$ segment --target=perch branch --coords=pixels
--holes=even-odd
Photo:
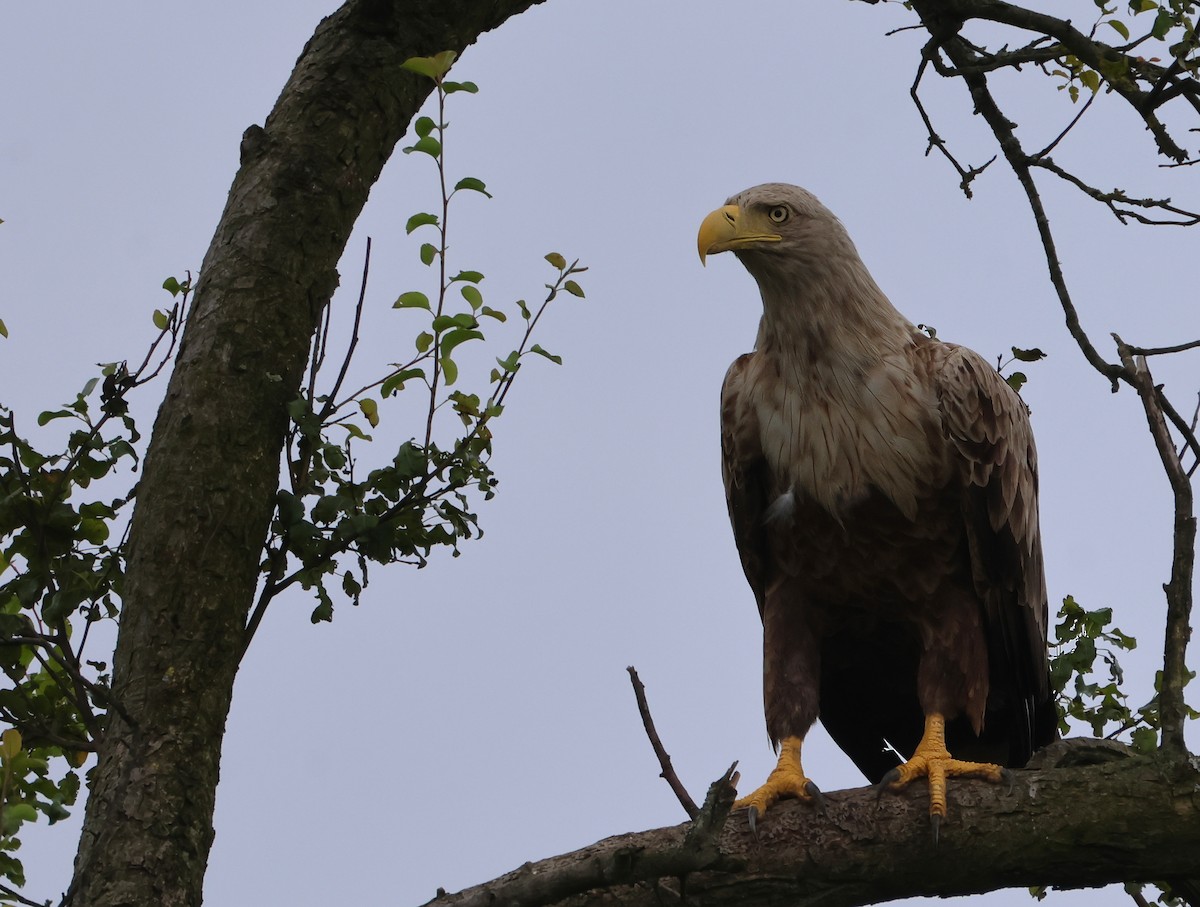
[[[1126,755],[1127,749],[1088,740],[1062,741],[1043,751],[1040,769],[1015,771],[1012,787],[962,780],[950,787],[951,813],[937,848],[929,844],[928,801],[924,785],[880,799],[871,787],[829,793],[824,814],[797,800],[776,804],[755,836],[744,821],[727,822],[709,848],[688,848],[687,841],[696,823],[615,836],[572,853],[525,865],[490,882],[452,894],[441,892],[426,907],[662,907],[669,890],[659,881],[686,876],[686,901],[711,907],[854,907],[903,897],[964,895],[1009,886],[1052,885],[1062,887],[1177,878],[1194,871],[1195,853],[1200,851],[1200,770],[1184,762]]]

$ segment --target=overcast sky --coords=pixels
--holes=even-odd
[[[751,347],[760,311],[756,286],[731,255],[698,265],[694,235],[702,217],[733,193],[766,180],[801,183],[842,218],[879,283],[905,315],[993,358],[1013,345],[1043,348],[1050,358],[1025,370],[1041,461],[1042,523],[1052,608],[1069,592],[1089,608],[1108,605],[1143,645],[1125,659],[1136,702],[1147,699],[1161,647],[1164,582],[1169,568],[1169,497],[1135,396],[1110,390],[1079,356],[1063,327],[1028,211],[1009,170],[998,162],[964,199],[946,162],[925,154],[926,136],[908,95],[923,32],[885,33],[911,21],[900,4],[608,0],[584,4],[552,0],[483,37],[454,70],[482,92],[451,98],[447,159],[453,175],[483,178],[496,198],[466,198],[456,216],[452,266],[482,270],[489,305],[536,298],[550,273],[541,256],[552,249],[584,260],[586,300],[563,299],[548,313],[539,342],[566,360],[562,369],[540,360],[523,371],[495,433],[499,496],[479,513],[487,537],[422,569],[379,570],[359,609],[340,602],[333,625],[310,626],[311,601],[300,594],[274,604],[242,667],[229,722],[206,895],[210,905],[372,903],[413,905],[609,835],[682,821],[643,735],[624,667],[637,665],[678,772],[696,796],[736,758],[748,790],[773,766],[761,710],[761,628],[732,543],[719,476],[717,393],[728,362]],[[72,398],[100,362],[139,357],[152,336],[151,311],[168,303],[161,280],[199,267],[236,168],[242,130],[265,119],[307,37],[336,2],[115,3],[5,4],[0,19],[0,314],[12,336],[0,345],[0,396],[28,430],[38,412]],[[1200,337],[1193,233],[1125,226],[1073,190],[1043,180],[1062,260],[1087,327],[1106,356],[1112,330],[1144,346]],[[362,374],[408,354],[417,322],[389,306],[400,292],[432,287],[403,223],[436,197],[431,162],[397,155],[376,188],[348,248],[336,310],[351,309],[366,236],[375,240]],[[1198,204],[1194,172],[1157,170],[1150,138],[1110,97],[1055,155],[1098,184]],[[1064,92],[1032,74],[1002,81],[1029,148],[1050,140],[1075,112]],[[68,884],[82,806],[68,824],[25,832],[30,898],[55,897]],[[929,107],[962,161],[978,164],[995,153],[960,84],[929,85]],[[864,783],[847,759],[815,732],[804,764],[826,791]],[[1154,365],[1183,409],[1200,383],[1194,357]],[[1117,888],[1100,895],[1055,895],[1052,904],[1128,904]],[[385,411],[379,445],[419,430]],[[1018,890],[990,896],[990,904],[1029,904]],[[147,430],[161,385],[139,403]],[[1096,14],[1091,0],[1077,0],[1079,22]]]

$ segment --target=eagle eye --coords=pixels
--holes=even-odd
[[[768,215],[771,221],[776,224],[782,224],[787,221],[790,215],[789,209],[781,204],[773,207],[769,210]]]

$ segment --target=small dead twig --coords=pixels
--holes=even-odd
[[[736,770],[738,762],[734,761],[722,776],[710,785],[703,804],[697,814],[692,816],[692,822],[685,836],[684,848],[701,852],[710,851],[714,854],[720,853],[717,841],[735,801],[737,793],[736,787],[740,776]]]
[[[689,817],[694,820],[701,812],[673,769],[670,756],[665,750],[653,723],[645,693],[645,689],[634,666],[628,666],[627,670],[630,676],[644,728],[661,767],[660,775],[669,785]],[[711,788],[708,796],[713,797]]]

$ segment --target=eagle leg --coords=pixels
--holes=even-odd
[[[802,737],[785,737],[782,742],[777,765],[770,773],[765,783],[749,795],[736,801],[733,805],[733,809],[748,808],[750,825],[753,830],[757,820],[778,800],[790,797],[812,802],[823,808],[825,799],[817,786],[805,775],[801,762]]]
[[[940,823],[947,815],[947,779],[951,777],[968,777],[981,778],[995,783],[1004,780],[1007,774],[1003,767],[995,764],[960,761],[953,758],[945,745],[945,717],[937,712],[926,715],[924,733],[914,753],[908,761],[887,773],[879,782],[878,789],[900,790],[919,777],[927,777],[929,785],[930,814],[934,827],[935,841]]]

